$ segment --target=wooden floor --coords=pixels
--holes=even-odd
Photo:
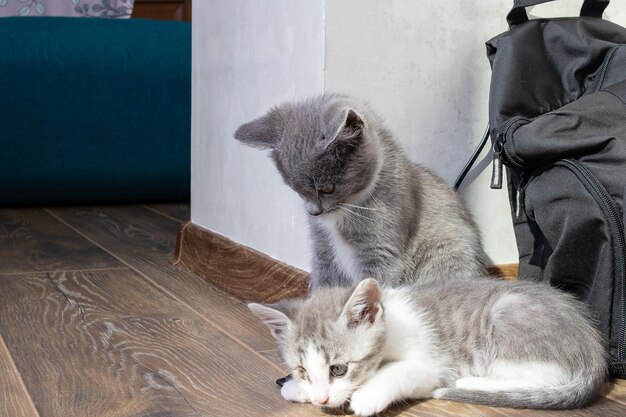
[[[274,380],[284,374],[272,340],[263,326],[254,319],[241,302],[226,295],[195,276],[171,264],[178,224],[190,217],[187,205],[121,206],[120,207],[0,209],[0,417],[39,416],[43,417],[206,416],[214,417],[321,416],[321,412],[313,406],[290,404],[282,400]],[[386,412],[384,416],[626,416],[626,380],[608,383],[606,396],[586,410],[555,412],[497,409],[433,400],[412,403]]]

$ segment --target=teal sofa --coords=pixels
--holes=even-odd
[[[190,191],[191,36],[189,23],[132,19],[123,20],[46,17],[0,18],[0,206],[145,202],[188,200]]]

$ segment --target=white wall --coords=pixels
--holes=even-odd
[[[468,1],[362,0],[327,0],[325,90],[346,92],[366,98],[381,114],[413,160],[431,168],[449,182],[453,182],[481,137],[488,121],[488,99],[490,68],[485,52],[485,41],[507,29],[505,17],[512,0]],[[489,185],[491,170],[487,153],[490,148],[486,146],[477,169],[471,172],[461,190],[479,225],[487,253],[494,264],[512,263],[518,260],[506,190],[490,190]]]
[[[513,0],[383,0],[202,0],[193,5],[192,221],[303,269],[309,269],[310,246],[304,211],[296,194],[285,186],[265,153],[239,145],[231,136],[238,125],[255,117],[282,100],[328,91],[343,91],[368,99],[384,117],[413,160],[431,167],[449,182],[453,181],[482,134],[486,124],[490,69],[485,53],[484,41],[507,29],[505,17]],[[491,261],[498,264],[516,262],[517,255],[505,190],[489,190],[489,159],[486,150],[461,191],[478,222]],[[581,0],[563,0],[534,8],[531,13],[541,16],[575,15],[580,7]],[[612,3],[605,17],[626,26],[626,11]]]
[[[193,222],[301,268],[307,268],[309,264],[308,237],[305,215],[297,195],[285,186],[265,153],[242,145],[233,139],[233,133],[240,124],[260,115],[280,101],[320,93],[323,85],[323,0],[203,0],[194,3],[192,33],[192,218]]]

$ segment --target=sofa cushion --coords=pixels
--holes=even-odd
[[[61,204],[179,200],[188,199],[190,184],[191,42],[190,23],[133,19],[124,20],[35,17],[33,18],[0,18],[0,177],[0,205]]]

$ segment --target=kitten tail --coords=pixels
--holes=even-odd
[[[599,369],[592,374],[581,375],[574,379],[568,384],[554,387],[497,391],[473,390],[458,388],[441,388],[433,391],[433,398],[498,407],[545,409],[564,409],[581,408],[593,401],[601,393],[606,376],[606,369]]]

